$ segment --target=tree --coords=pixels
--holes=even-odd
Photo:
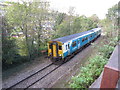
[[[2,27],[2,62],[5,67],[6,65],[7,64],[12,64],[15,58],[18,53],[18,51],[16,49],[15,39],[10,37],[12,32],[11,31],[12,27],[10,27],[6,20],[4,16],[1,17],[2,19],[1,23],[2,21],[1,25],[2,23],[1,27],[2,25],[1,29]]]
[[[120,10],[118,7],[118,4],[115,5],[111,8],[108,9],[108,14],[107,12],[106,16],[109,21],[110,23],[111,21],[112,27],[111,32],[111,36],[116,36],[116,35],[118,32],[119,25],[118,24],[119,18],[118,14],[119,16],[118,12],[119,14]]]
[[[55,20],[56,20],[55,23],[55,25],[53,29],[56,31],[57,27],[58,26],[62,23],[65,17],[65,13],[58,13],[58,14]]]
[[[40,49],[41,41],[44,41],[42,40],[46,38],[41,39],[43,38],[42,37],[44,33],[45,32],[47,31],[43,30],[42,24],[46,23],[44,22],[50,19],[46,16],[48,16],[48,12],[49,2],[43,2],[39,1],[41,2],[35,2],[35,0],[32,4],[32,7],[35,7],[31,9],[33,10],[31,11],[35,14],[33,16],[32,14],[33,20],[31,21],[33,21],[35,32],[36,30],[36,36],[38,37],[34,38],[38,41],[36,41],[37,43],[37,55],[39,55]]]
[[[27,50],[23,49],[25,50],[24,53],[26,50],[26,55],[27,55],[29,59],[33,56],[35,55],[33,55],[37,50],[37,55],[39,55],[40,51],[39,52],[41,43],[45,39],[41,37],[46,35],[44,35],[45,30],[43,30],[43,25],[44,21],[48,19],[47,14],[48,16],[48,12],[49,2],[41,2],[43,1],[36,2],[36,0],[35,0],[31,2],[24,2],[23,0],[23,4],[17,3],[11,4],[13,5],[8,8],[7,7],[7,12],[6,16],[9,23],[14,29],[13,31],[16,32],[23,32],[23,33],[25,37],[26,38],[22,38],[22,39]],[[19,44],[19,39],[18,42]],[[25,39],[25,43],[24,41]]]

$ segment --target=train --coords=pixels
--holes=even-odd
[[[58,61],[64,62],[66,58],[73,54],[74,53],[82,48],[86,45],[91,43],[92,42],[97,38],[100,37],[101,33],[101,28],[96,28],[83,32],[74,34],[66,36],[51,40],[52,41],[48,41],[48,57],[50,57],[52,62],[54,62],[54,63]]]

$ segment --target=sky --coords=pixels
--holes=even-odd
[[[120,1],[118,0],[42,0],[45,1],[49,1],[50,3],[50,8],[54,10],[58,10],[56,11],[67,13],[69,11],[69,7],[75,7],[75,13],[73,14],[84,15],[88,17],[94,14],[96,14],[100,19],[104,19],[106,14],[107,14],[107,10],[113,6],[114,5],[118,3]],[[19,1],[17,0],[8,0],[11,1]],[[7,0],[0,0],[1,1],[9,1]]]
[[[69,11],[69,7],[75,7],[75,14],[84,15],[89,17],[90,16],[94,14],[95,14],[101,19],[105,18],[106,13],[107,15],[107,10],[113,6],[114,5],[118,3],[120,1],[118,0],[47,0],[51,2],[51,8],[52,8],[61,12],[67,12]]]

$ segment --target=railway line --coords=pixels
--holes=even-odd
[[[7,90],[11,90],[13,88],[25,88],[25,90],[32,86],[33,85],[47,76],[58,68],[62,65],[62,63],[59,65],[55,65],[52,63],[50,63],[50,64],[41,69],[29,76],[21,80],[15,84],[9,87]],[[72,55],[68,58],[66,58],[66,61],[73,57],[75,55]]]
[[[40,80],[49,74],[50,72],[48,72],[47,74],[45,73],[46,70],[49,70],[53,66],[54,66],[53,63],[48,64],[49,64],[31,75],[19,81],[20,81],[11,86],[7,90],[13,89],[12,88],[28,88],[31,85],[38,81],[38,80]],[[41,78],[38,79],[38,78],[36,78],[36,76],[38,77],[38,75],[40,75],[40,74],[46,74],[41,76]],[[50,71],[53,71],[55,68],[53,67],[54,69]],[[34,81],[32,79],[34,79]],[[32,80],[32,82],[30,80]],[[49,69],[48,69],[49,68]],[[36,80],[37,79],[37,80]],[[35,81],[36,80],[36,81]]]

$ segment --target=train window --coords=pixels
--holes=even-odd
[[[86,40],[83,38],[82,41],[83,42]]]
[[[50,43],[49,48],[52,49],[52,44],[51,45]]]
[[[66,51],[67,49],[67,44],[66,46]]]
[[[85,41],[86,40],[89,38],[85,37]]]
[[[92,37],[92,35],[89,36]]]
[[[70,49],[69,43],[68,45],[68,49]]]
[[[62,46],[59,46],[59,50],[62,50]]]
[[[75,40],[72,44],[72,47],[75,47],[76,46],[76,42]]]

